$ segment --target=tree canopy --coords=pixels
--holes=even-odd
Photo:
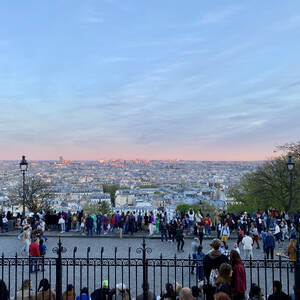
[[[106,201],[102,201],[98,204],[99,203],[91,203],[84,205],[83,209],[85,213],[85,214],[90,215],[102,213],[100,214],[104,215],[106,214],[109,218],[111,216],[113,212],[110,205]]]
[[[207,203],[203,201],[202,203],[198,203],[191,205],[184,203],[182,203],[177,205],[176,210],[180,211],[181,212],[186,213],[191,209],[195,212],[196,212],[200,209],[202,213],[203,216],[208,214],[212,215],[216,208],[208,203]]]
[[[25,196],[25,205],[28,210],[34,213],[41,212],[45,212],[50,210],[50,204],[49,199],[53,196],[50,190],[50,185],[39,177],[27,177],[24,188]],[[22,206],[23,202],[23,184],[20,182],[11,192],[9,197],[11,205],[17,205]]]
[[[254,172],[248,173],[243,176],[239,184],[234,187],[229,191],[229,195],[234,198],[237,204],[230,206],[227,210],[237,212],[244,211],[253,211],[259,209],[265,210],[271,207],[288,211],[290,207],[289,198],[290,177],[286,166],[287,156],[284,155],[268,161]],[[294,207],[295,211],[300,208],[300,180],[299,176],[300,172],[300,159],[294,156],[296,164],[294,170],[293,191]]]

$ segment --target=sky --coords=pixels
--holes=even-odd
[[[88,160],[117,158],[130,159],[255,160],[263,160],[272,157],[274,148],[278,145],[299,140],[300,126],[300,1],[262,0],[245,1],[234,0],[191,0],[187,1],[171,0],[84,0],[24,0],[0,1],[0,160],[20,159],[23,154],[30,160],[55,159],[62,155],[65,159]]]

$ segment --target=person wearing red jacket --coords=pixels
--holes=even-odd
[[[203,222],[205,230],[205,235],[210,236],[210,230],[211,220],[209,214],[207,214],[207,215],[203,220]]]
[[[246,275],[245,268],[240,257],[240,256],[237,251],[233,250],[232,250],[230,254],[230,261],[232,268],[233,272],[232,277],[232,292],[233,300],[241,300],[245,299],[246,287]]]
[[[30,244],[29,249],[30,260],[29,263],[29,271],[32,272],[38,271],[38,259],[40,256],[39,243],[38,239],[34,239],[32,243]]]

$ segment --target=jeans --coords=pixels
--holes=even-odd
[[[29,262],[29,271],[30,273],[38,271],[38,257],[30,257]]]
[[[128,232],[128,223],[125,223],[124,226],[124,234],[127,234]]]
[[[183,238],[179,238],[178,240],[177,238],[177,250],[180,251],[178,250],[183,250],[184,242]]]
[[[2,234],[4,232],[8,232],[8,225],[9,224],[5,223],[3,224],[2,225]]]
[[[266,251],[267,249],[267,258],[268,260],[270,255],[272,260],[273,258],[274,260],[274,247],[267,247]]]
[[[61,225],[60,223],[61,231],[65,231],[65,223],[62,223]]]
[[[72,222],[72,229],[75,231],[77,228],[77,222]]]
[[[101,225],[97,225],[97,230],[96,231],[97,235],[100,235],[101,234],[102,226]]]
[[[205,225],[205,234],[209,236],[210,236],[210,226],[209,225]]]
[[[201,281],[205,280],[204,279],[204,271],[203,266],[197,266],[196,273],[197,279]]]
[[[161,241],[163,242],[165,238],[166,243],[168,240],[167,235],[167,231],[168,230],[164,229],[162,230],[161,231]]]
[[[92,231],[93,233],[92,227],[87,227],[87,236],[92,236]]]

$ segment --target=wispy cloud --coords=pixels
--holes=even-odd
[[[87,10],[83,12],[83,14],[82,19],[81,17],[82,22],[92,24],[100,24],[104,23],[104,19],[102,15],[102,14],[91,8],[88,8]]]
[[[296,15],[293,15],[288,18],[284,19],[281,20],[273,25],[272,28],[277,31],[291,30],[300,27],[300,14]]]
[[[215,24],[220,23],[232,16],[241,10],[241,6],[229,6],[231,7],[227,7],[220,10],[212,11],[205,13],[196,23],[200,25],[201,24]]]

